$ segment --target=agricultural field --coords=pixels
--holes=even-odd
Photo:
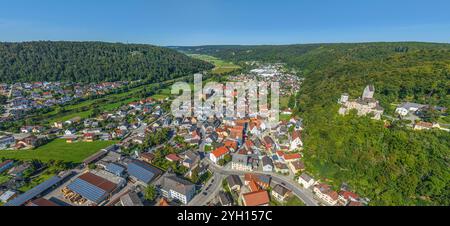
[[[11,151],[0,151],[0,158],[12,159],[25,161],[30,160],[39,160],[43,162],[48,162],[51,160],[67,162],[72,163],[80,163],[86,158],[99,151],[100,150],[116,143],[116,141],[97,141],[89,143],[85,142],[81,142],[69,144],[63,139],[57,139],[45,145],[33,150]]]
[[[211,71],[215,74],[222,74],[231,72],[240,68],[239,66],[229,62],[227,62],[212,56],[199,54],[190,54],[187,56],[189,56],[193,58],[198,59],[211,63],[215,65],[215,68]]]

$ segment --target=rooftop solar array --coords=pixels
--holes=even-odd
[[[134,177],[140,181],[145,182],[143,183],[148,183],[161,173],[161,171],[156,168],[149,165],[145,163],[138,161],[134,161],[130,163],[129,162],[127,169],[130,176]]]
[[[78,178],[72,182],[72,183],[67,186],[70,190],[95,203],[99,203],[106,199],[108,192],[103,190],[100,188],[82,179]]]
[[[111,163],[107,165],[106,168],[107,171],[116,175],[119,176],[123,175],[123,173],[125,170],[125,168],[119,165],[114,163]]]
[[[23,194],[5,204],[5,206],[19,206],[23,205],[27,202],[44,192],[60,182],[64,179],[63,177],[55,176],[40,184]]]

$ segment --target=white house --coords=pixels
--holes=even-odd
[[[312,186],[313,186],[315,182],[313,178],[309,175],[307,173],[303,173],[303,175],[302,173],[298,180],[298,183],[301,184],[304,188],[308,189]]]
[[[319,184],[315,186],[313,190],[314,192],[317,196],[319,198],[327,204],[332,206],[336,205],[339,199],[338,198],[338,194],[337,192],[332,190],[330,186],[325,184]]]
[[[243,171],[252,171],[253,169],[252,165],[249,161],[249,156],[240,154],[234,154],[232,157],[232,170]]]
[[[262,159],[262,163],[263,171],[266,172],[272,172],[274,167],[273,164],[273,163],[272,159],[267,156],[264,156]]]
[[[298,130],[294,131],[291,137],[290,151],[293,151],[303,146],[303,143],[301,139],[301,135],[300,131],[296,131]]]
[[[226,156],[225,155],[229,153],[229,150],[225,147],[221,147],[217,149],[210,153],[209,158],[210,156],[210,160],[216,164],[222,159]]]
[[[398,115],[402,116],[406,116],[407,115],[411,112],[416,112],[421,109],[426,107],[426,105],[423,105],[415,103],[411,103],[407,102],[408,103],[404,103],[397,107],[395,111]]]
[[[66,131],[65,129],[65,134],[66,136],[70,136],[75,135],[76,131],[73,129],[67,129]]]

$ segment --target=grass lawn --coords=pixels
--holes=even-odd
[[[151,97],[157,100],[166,100],[164,99],[168,98],[168,96],[163,94],[158,94],[154,95]]]
[[[231,72],[240,68],[240,66],[238,66],[230,62],[227,62],[212,56],[199,54],[189,54],[189,56],[194,58],[198,59],[211,63],[215,65],[215,68],[211,71],[215,74],[222,74],[226,73]]]
[[[288,108],[289,102],[290,97],[288,96],[281,97],[280,95],[279,99],[280,103],[280,109],[283,109]]]
[[[10,180],[12,178],[9,176],[5,174],[7,173],[2,174],[4,175],[0,175],[0,184],[2,184]]]
[[[54,174],[48,174],[44,173],[35,178],[29,183],[23,186],[18,189],[19,190],[22,192],[28,192],[26,191],[30,190],[40,184],[53,177],[53,176],[57,176]]]
[[[270,206],[302,206],[306,205],[296,196],[294,195],[288,199],[283,203],[281,203],[276,200],[272,197],[270,202]]]
[[[66,162],[76,163],[80,163],[86,158],[97,152],[102,149],[107,147],[117,142],[115,141],[96,141],[91,143],[81,142],[70,144],[66,143],[65,139],[56,139],[48,144],[40,147],[34,150],[12,151],[0,151],[0,158],[12,159],[21,160],[31,160],[35,159],[43,162],[47,162],[51,160],[58,160]]]

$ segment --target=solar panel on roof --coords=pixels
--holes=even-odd
[[[107,171],[119,176],[121,176],[125,170],[124,167],[121,166],[113,163],[111,163],[107,165],[106,168]]]
[[[60,182],[64,179],[58,176],[55,176],[40,184],[23,194],[5,204],[5,206],[20,206],[24,204],[42,193]]]
[[[95,203],[99,203],[104,200],[107,196],[107,192],[89,183],[79,178],[76,178],[72,183],[67,186],[70,190]]]
[[[159,172],[158,170],[139,162],[133,162],[129,164],[128,165],[128,173],[132,176],[145,183],[149,183]]]

